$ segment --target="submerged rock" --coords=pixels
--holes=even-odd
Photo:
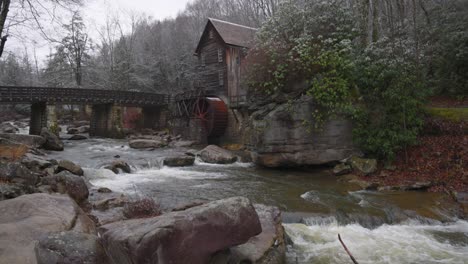
[[[194,164],[195,158],[192,156],[177,156],[173,157],[167,157],[165,158],[163,163],[165,166],[174,167],[192,166]]]
[[[43,148],[47,150],[58,151],[62,151],[64,150],[64,146],[63,142],[59,139],[59,137],[45,128],[43,128],[41,132],[41,136],[45,139],[45,144],[44,142]]]
[[[131,148],[138,149],[139,149],[160,148],[165,146],[166,145],[163,141],[146,139],[133,139],[135,140],[130,140],[129,145]]]
[[[208,203],[179,212],[173,212],[152,218],[129,220],[108,224],[100,227],[99,232],[102,238],[103,244],[112,262],[117,264],[144,263],[180,263],[203,264],[209,262],[214,253],[246,242],[252,237],[261,233],[261,225],[256,212],[248,199],[240,197],[236,197]]]
[[[68,171],[74,174],[79,176],[83,176],[84,173],[81,167],[70,161],[66,160],[61,160],[58,162],[58,166],[56,172],[58,173],[62,171]]]
[[[69,196],[58,195],[38,194],[22,195],[17,198],[0,202],[0,230],[1,234],[0,243],[0,262],[5,263],[12,263],[33,264],[37,263],[34,248],[37,241],[40,237],[51,232],[58,232],[72,230],[78,232],[87,233],[91,234],[95,232],[94,224],[83,212]]]
[[[215,145],[209,145],[198,153],[198,154],[202,160],[203,161],[208,163],[223,164],[229,164],[233,163],[237,161],[238,157],[231,152]]]
[[[35,247],[35,251],[38,264],[104,264],[109,263],[103,247],[101,245],[97,236],[89,234],[68,231],[68,232],[51,233],[40,238]]]

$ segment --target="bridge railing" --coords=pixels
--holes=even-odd
[[[0,86],[0,102],[5,103],[21,103],[38,102],[61,103],[93,104],[112,103],[126,105],[138,105],[142,106],[147,105],[165,105],[169,104],[170,96],[166,94],[159,94],[143,92],[121,91],[92,89],[70,88],[33,87],[4,86]]]

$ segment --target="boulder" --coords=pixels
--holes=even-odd
[[[333,173],[338,176],[348,174],[352,172],[352,170],[351,166],[346,164],[340,163],[341,164],[337,164],[333,169]]]
[[[209,145],[198,153],[198,154],[202,160],[203,161],[208,163],[223,164],[229,164],[233,163],[237,161],[237,156],[236,156],[231,152],[215,145]]]
[[[186,148],[194,146],[197,143],[194,141],[174,141],[170,143],[170,146],[176,148]]]
[[[22,195],[29,194],[36,192],[34,188],[34,187],[26,185],[14,183],[0,183],[0,201],[11,199],[18,197]]]
[[[68,140],[72,140],[76,141],[80,140],[84,140],[89,139],[85,136],[81,135],[74,135],[69,138],[68,139]]]
[[[69,231],[48,234],[41,237],[35,247],[36,258],[38,264],[102,264],[109,263],[104,250],[99,241],[98,237],[94,235]]]
[[[41,136],[45,139],[45,144],[44,142],[43,148],[47,150],[58,151],[62,151],[64,150],[64,146],[63,142],[59,139],[59,137],[45,128],[43,128],[41,132]]]
[[[66,196],[60,195],[38,194],[22,195],[17,198],[0,202],[0,263],[12,263],[33,264],[37,263],[34,248],[37,241],[41,236],[53,232],[58,232],[71,230],[84,233],[95,233],[95,228],[94,224],[83,212],[76,204],[73,200]]]
[[[18,127],[15,126],[10,123],[1,123],[0,126],[0,133],[18,133],[19,131]]]
[[[159,148],[164,147],[166,144],[163,142],[158,140],[142,139],[136,139],[134,140],[130,140],[129,145],[131,148],[138,149]]]
[[[18,143],[7,139],[1,138],[0,139],[0,159],[5,159],[9,161],[16,161],[23,157],[29,150],[29,147],[23,144]]]
[[[282,224],[280,210],[276,207],[257,204],[254,206],[261,222],[262,232],[258,235],[249,239],[247,243],[234,247],[230,248],[230,250],[222,252],[213,258],[210,264],[220,264],[229,263],[233,264],[252,263],[260,264],[279,263],[285,263],[286,247],[284,239],[284,230]]]
[[[32,186],[36,184],[38,180],[38,176],[27,168],[27,167],[20,163],[16,162],[0,162],[0,179],[13,183],[17,183]]]
[[[165,166],[174,167],[192,166],[194,164],[195,158],[191,156],[176,156],[172,157],[167,157],[165,158],[163,163]]]
[[[20,163],[26,166],[26,167],[34,172],[40,172],[45,169],[52,167],[54,165],[55,161],[47,160],[44,158],[40,156],[29,153],[27,153],[23,158]]]
[[[313,99],[305,96],[291,103],[274,103],[266,104],[256,110],[250,115],[244,136],[251,146],[253,154],[253,159],[256,164],[267,167],[292,167],[318,165],[326,164],[338,161],[350,156],[354,153],[354,149],[352,137],[352,125],[351,121],[337,118],[337,119],[326,121],[319,130],[314,130],[312,127],[315,122],[311,113],[315,111]]]
[[[44,177],[42,179],[42,184],[51,186],[52,191],[57,192],[63,194],[67,194],[74,200],[79,204],[86,202],[89,195],[89,191],[87,186],[83,178],[78,176],[74,175],[67,171],[63,171],[58,174],[50,176]]]
[[[0,134],[0,138],[8,139],[8,140],[23,144],[31,148],[37,148],[41,147],[45,143],[45,139],[43,137],[35,135],[12,134],[11,134]]]
[[[130,165],[126,162],[122,160],[116,160],[111,163],[111,164],[104,167],[104,168],[112,171],[117,174],[121,171],[120,170],[124,172],[125,173],[131,173],[132,171]]]
[[[58,166],[56,172],[57,173],[58,173],[62,171],[68,171],[74,174],[79,176],[83,176],[84,173],[81,167],[70,161],[66,160],[61,160],[58,162]]]
[[[99,231],[105,249],[112,262],[117,264],[144,263],[182,263],[201,264],[208,263],[214,253],[246,242],[252,237],[258,235],[261,231],[261,225],[256,212],[248,199],[241,197],[235,197],[209,203],[179,212],[173,212],[152,218],[128,220],[109,224],[100,227]]]
[[[377,169],[377,160],[375,159],[366,159],[355,156],[353,156],[347,160],[347,163],[354,169],[366,175],[368,175],[374,173]]]

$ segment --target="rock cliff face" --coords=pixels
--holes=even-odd
[[[253,153],[254,162],[260,165],[268,167],[287,167],[317,165],[324,164],[349,157],[354,151],[352,141],[352,131],[351,122],[344,120],[332,120],[325,123],[320,131],[312,129],[314,122],[311,112],[315,111],[311,98],[303,98],[293,102],[292,104],[284,103],[271,103],[258,108],[252,114],[250,118],[247,132],[250,137],[250,147]]]

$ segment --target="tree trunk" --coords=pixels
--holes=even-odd
[[[0,57],[2,56],[5,44],[7,40],[8,35],[4,35],[3,30],[4,32],[4,26],[8,15],[10,3],[10,0],[0,0]]]

